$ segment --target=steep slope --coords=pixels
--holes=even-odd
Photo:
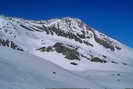
[[[39,70],[35,68],[37,67],[37,65],[44,65],[49,67],[55,64],[61,68],[60,72],[64,71],[63,68],[70,72],[76,76],[81,77],[82,80],[83,78],[83,83],[85,83],[85,85],[81,86],[76,85],[81,82],[78,81],[73,84],[69,87],[83,87],[83,86],[87,87],[86,83],[92,83],[94,79],[95,84],[91,86],[92,87],[100,86],[107,87],[120,88],[117,83],[122,84],[123,84],[122,88],[125,88],[132,87],[131,81],[133,81],[133,79],[128,79],[131,77],[129,76],[133,74],[133,59],[132,52],[133,54],[133,49],[128,47],[125,45],[111,38],[104,34],[99,32],[83,22],[81,20],[73,18],[65,17],[67,18],[57,19],[53,19],[46,21],[42,21],[26,20],[18,18],[5,17],[1,16],[0,19],[0,47],[5,47],[0,50],[6,50],[10,48],[14,49],[15,53],[11,55],[16,55],[16,53],[22,52],[22,53],[24,57],[17,58],[23,60],[29,59],[34,61],[36,58],[36,61],[42,60],[47,61],[51,63],[50,66],[44,63],[40,64],[37,64],[35,67],[29,67],[33,69]],[[116,73],[124,74],[123,75],[122,81],[113,80],[113,78],[117,78],[109,75],[113,75]],[[59,85],[56,87],[63,87],[61,86],[67,87],[68,82],[64,81],[64,85]],[[0,53],[1,60],[3,60],[7,58],[1,54]],[[109,85],[112,81],[108,80],[112,80],[117,82],[115,84]],[[33,56],[32,58],[28,57],[27,59],[27,54]],[[105,76],[106,78],[103,83],[99,82],[102,81]],[[45,75],[43,77],[47,78],[49,76]],[[88,78],[88,76],[92,76],[92,79]],[[65,81],[63,79],[57,79],[58,81],[62,80]],[[23,62],[22,66],[23,65],[28,65]],[[44,81],[42,77],[42,82],[41,83],[46,81]],[[53,80],[49,80],[47,81],[52,81],[53,83]],[[61,74],[64,76],[65,73]],[[53,84],[51,83],[50,87]],[[8,56],[10,53],[6,55]],[[6,59],[10,59],[10,56],[9,57],[9,58]],[[96,74],[100,73],[100,75]],[[87,80],[91,80],[91,82],[89,81]],[[106,81],[110,81],[107,83]],[[54,68],[53,66],[51,69]],[[28,69],[26,72],[29,71]],[[42,74],[44,73],[43,71]],[[50,86],[45,86],[48,87]],[[52,86],[55,87],[57,86]]]

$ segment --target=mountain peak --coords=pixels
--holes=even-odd
[[[93,55],[89,51],[91,51],[95,53],[95,57],[97,55],[104,55],[97,49],[101,49],[103,51],[101,52],[109,53],[106,51],[113,52],[120,51],[124,49],[120,46],[123,45],[119,42],[111,38],[104,34],[97,31],[91,27],[89,26],[79,19],[76,18],[66,17],[59,19],[51,19],[47,21],[41,21],[27,20],[19,18],[11,18],[6,17],[6,21],[5,18],[1,17],[0,26],[1,25],[0,30],[1,28],[1,32],[0,34],[1,38],[8,39],[9,39],[15,43],[21,47],[19,48],[27,49],[31,49],[35,48],[38,49],[38,45],[40,49],[42,45],[42,44],[47,47],[48,46],[53,46],[57,44],[55,43],[61,43],[67,46],[67,45],[72,46],[73,46],[74,43],[74,46],[79,48],[83,50],[83,49],[86,50],[84,47],[88,47],[88,52],[86,52],[88,56]],[[37,41],[37,43],[34,43],[34,47],[30,46],[30,44],[29,42],[25,43],[25,44],[20,41],[23,39],[25,38],[30,40],[31,38],[33,41]],[[77,54],[82,54],[82,56],[84,55],[83,53],[79,53]],[[68,41],[68,42],[63,41],[65,40]],[[43,40],[41,43],[40,40]],[[84,45],[84,46],[83,48],[82,45]],[[23,44],[23,45],[19,45],[21,44]],[[38,42],[39,39],[39,44]],[[62,40],[63,38],[64,40]],[[60,46],[62,46],[61,44]],[[51,39],[53,40],[50,40]],[[24,46],[25,45],[27,46]]]
[[[65,17],[61,19],[66,20],[77,21],[81,21],[81,19],[77,18],[67,17]]]

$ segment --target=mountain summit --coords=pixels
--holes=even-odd
[[[120,42],[96,30],[79,19],[67,17],[59,19],[52,19],[45,21],[43,20],[39,21],[31,20],[27,20],[19,18],[15,18],[0,16],[0,59],[1,63],[0,64],[3,68],[0,74],[0,85],[2,85],[2,88],[13,88],[17,87],[20,89],[34,89],[40,88],[38,89],[53,87],[64,87],[68,88],[68,86],[75,88],[75,87],[80,88],[78,87],[85,88],[127,88],[132,87],[131,80],[133,83],[133,78],[130,78],[133,70],[133,55],[132,57],[133,50]],[[66,79],[72,77],[70,81]],[[119,87],[118,83],[123,85]],[[9,80],[5,78],[9,77]],[[31,84],[35,82],[35,85]],[[114,82],[114,84],[111,83]],[[80,84],[82,85],[77,85]]]

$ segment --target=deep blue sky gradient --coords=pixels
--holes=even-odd
[[[70,17],[79,18],[96,29],[102,32],[107,34],[112,37],[130,46],[131,47],[133,47],[133,4],[133,0],[1,0],[0,3],[0,14],[3,14],[9,16],[19,17],[27,19],[32,19],[37,20],[44,19],[55,18]]]

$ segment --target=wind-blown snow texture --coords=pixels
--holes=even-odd
[[[133,76],[132,78],[133,70],[133,49],[128,47],[125,45],[111,38],[104,34],[97,31],[78,19],[68,17],[60,19],[52,19],[47,21],[43,21],[25,20],[24,19],[7,17],[0,16],[0,66],[1,70],[0,75],[0,89],[33,89],[56,88],[83,88],[102,89],[107,88],[112,89],[117,88],[115,89],[124,88],[133,88]]]

